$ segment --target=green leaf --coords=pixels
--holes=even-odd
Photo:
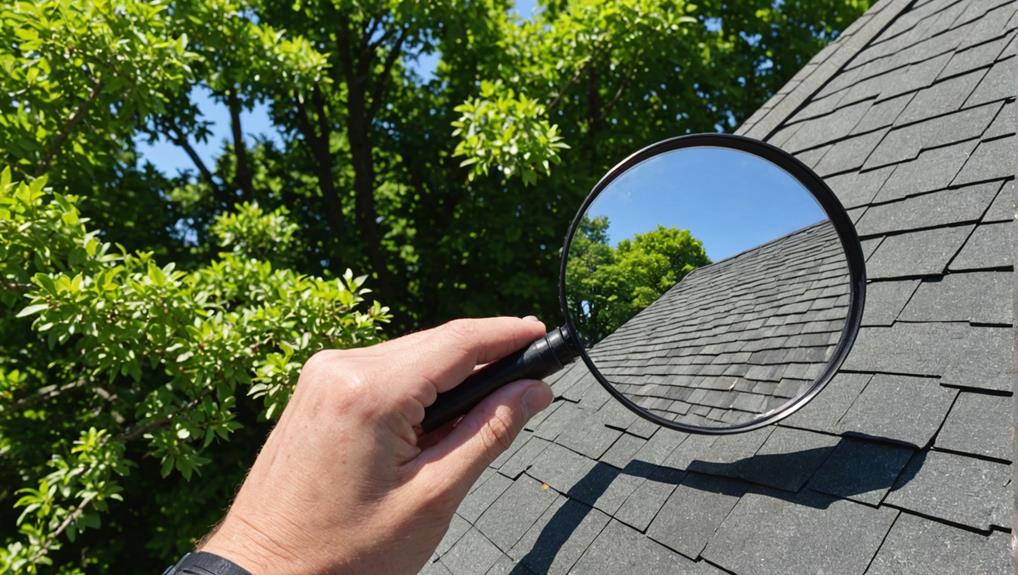
[[[40,312],[45,310],[49,308],[49,303],[39,303],[30,305],[22,309],[17,315],[18,318],[29,316]]]

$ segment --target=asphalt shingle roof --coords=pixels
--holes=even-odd
[[[839,341],[849,303],[847,267],[834,227],[825,220],[720,262],[693,271],[651,305],[601,341],[592,350],[592,359],[614,387],[649,411],[667,419],[695,425],[720,425],[747,421],[757,414],[775,409],[801,394],[818,376]],[[619,435],[573,425],[559,443],[589,457],[599,458]]]
[[[699,436],[662,429],[621,409],[579,363],[548,379],[557,397],[473,488],[424,573],[532,573],[833,573],[882,575],[904,573],[1008,573],[1013,504],[1015,344],[1015,176],[1018,165],[1015,113],[1018,11],[1012,0],[883,0],[816,56],[738,131],[783,147],[816,169],[850,210],[862,239],[870,280],[862,330],[841,371],[814,401],[778,425],[735,436]],[[640,337],[621,331],[604,342]]]

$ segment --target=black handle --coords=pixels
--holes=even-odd
[[[438,395],[436,401],[426,409],[425,416],[421,426],[424,433],[432,431],[465,414],[487,396],[505,384],[522,379],[540,379],[560,370],[579,354],[566,326],[554,329],[527,347],[488,365],[470,376],[452,390]]]

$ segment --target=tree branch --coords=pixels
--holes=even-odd
[[[602,44],[597,44],[591,54],[568,80],[562,84],[556,92],[556,96],[546,108],[546,112],[551,112],[560,105],[568,89],[579,82],[583,75],[601,53],[603,46]]]
[[[299,97],[294,97],[294,103],[296,108],[298,129],[302,133],[309,150],[309,155],[315,170],[319,185],[319,189],[322,196],[324,214],[331,231],[336,238],[341,238],[344,226],[344,222],[339,194],[332,179],[332,156],[330,146],[330,132],[320,91],[316,86],[313,100],[319,102],[317,123],[322,133],[316,134],[306,107]]]
[[[176,126],[165,126],[162,131],[169,141],[182,148],[195,166],[203,180],[208,184],[214,188],[218,187],[214,180],[214,176],[187,138]]]
[[[102,78],[94,81],[88,98],[80,103],[71,116],[54,138],[39,164],[35,175],[40,176],[47,171],[58,154],[67,139],[85,117],[98,99],[103,87]]]
[[[409,31],[405,26],[400,32],[398,37],[386,57],[381,75],[375,88],[372,92],[368,111],[369,119],[374,119],[380,107],[385,95],[388,86],[391,82],[391,71],[402,51],[402,46]]]

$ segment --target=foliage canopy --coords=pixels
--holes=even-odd
[[[567,304],[571,318],[588,345],[593,345],[614,331],[637,313],[651,304],[694,269],[711,263],[700,241],[693,237],[688,230],[659,226],[655,229],[618,242],[614,247],[610,245],[608,235],[609,221],[606,216],[582,219],[570,246],[565,279]]]

